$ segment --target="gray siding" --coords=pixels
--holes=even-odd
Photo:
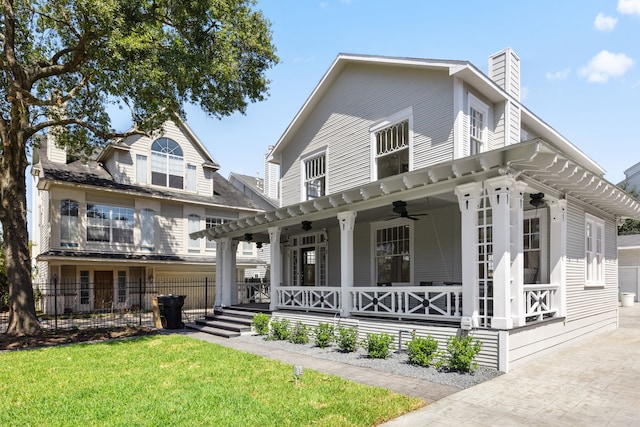
[[[420,221],[415,221],[414,225],[415,282],[424,281],[461,281],[461,235],[460,212],[457,206],[428,211],[429,215],[422,217]]]
[[[313,328],[320,322],[330,323],[338,327],[354,327],[358,329],[358,340],[364,340],[369,333],[387,333],[394,337],[394,346],[398,343],[397,339],[400,330],[415,330],[417,336],[424,337],[430,335],[438,341],[441,350],[446,350],[446,342],[447,338],[454,336],[458,333],[458,328],[433,326],[417,323],[404,322],[382,319],[369,319],[352,317],[346,318],[337,318],[332,315],[313,314],[287,311],[278,311],[273,313],[273,318],[286,318],[293,324],[300,322]],[[479,365],[498,369],[498,331],[490,330],[475,330],[470,334],[482,343],[482,349],[476,360]],[[402,344],[405,349],[411,338],[410,334],[404,333]]]
[[[328,193],[334,193],[371,182],[371,167],[372,149],[369,129],[373,124],[409,107],[413,107],[414,169],[453,159],[453,81],[445,72],[421,71],[406,69],[393,69],[393,73],[389,73],[389,68],[382,66],[376,67],[354,64],[347,66],[305,122],[304,126],[294,135],[282,157],[282,204],[287,205],[301,201],[300,158],[307,153],[323,148],[327,148]]]

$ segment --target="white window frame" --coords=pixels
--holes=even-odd
[[[303,263],[302,256],[305,249],[314,249],[316,258],[315,267],[315,285],[308,284],[303,286],[315,286],[317,287],[328,286],[329,274],[328,245],[327,235],[323,232],[312,232],[289,237],[289,245],[287,249],[287,273],[289,282],[296,286],[301,286],[301,277],[303,273],[301,269]]]
[[[148,184],[148,156],[140,154],[136,154],[136,179],[137,183],[142,184]]]
[[[414,225],[413,221],[402,218],[394,220],[377,222],[371,224],[371,271],[372,283],[386,283],[386,281],[380,280],[378,276],[377,265],[377,253],[376,249],[377,243],[377,233],[379,230],[403,227],[409,227],[409,261],[410,265],[409,272],[409,282],[404,281],[400,282],[391,281],[391,285],[396,286],[410,286],[414,281],[414,275],[416,258],[414,244]]]
[[[79,226],[80,220],[79,216],[80,206],[77,201],[70,199],[65,199],[60,201],[60,247],[78,247],[79,237]],[[75,215],[64,215],[63,204],[69,205],[74,204],[75,206]],[[65,237],[62,229],[66,229],[68,232]]]
[[[186,190],[196,192],[197,190],[197,166],[192,164],[187,164],[186,169],[186,173],[185,182],[186,180],[185,188]]]
[[[187,244],[189,252],[201,252],[201,238],[193,239],[189,236],[192,233],[201,230],[201,226],[200,223],[201,219],[200,215],[194,214],[189,214],[187,217],[187,231],[188,229],[187,238]]]
[[[86,237],[88,244],[104,244],[127,245],[134,245],[135,216],[135,212],[133,208],[121,206],[115,206],[96,203],[88,203],[85,214],[86,224]],[[89,237],[91,228],[108,230],[108,240],[90,239]],[[114,241],[114,230],[119,230],[128,231],[127,234],[131,233],[130,241],[126,242],[122,242]],[[89,218],[90,212],[93,213],[89,206],[97,206],[96,213],[101,214],[109,213],[106,218],[95,217]],[[129,219],[123,222],[117,218],[119,214],[126,215]]]
[[[548,238],[548,217],[546,209],[537,209],[533,210],[528,210],[523,212],[523,235],[524,233],[524,221],[534,218],[539,218],[539,241],[540,263],[539,269],[537,275],[537,283],[544,284],[549,282],[549,277]],[[523,253],[528,252],[523,242]]]
[[[585,216],[585,255],[584,259],[585,267],[585,287],[604,287],[605,283],[605,224],[603,219],[594,216],[587,213]],[[591,229],[591,236],[589,232]],[[598,236],[600,239],[598,242]]]
[[[144,208],[139,211],[140,221],[140,227],[141,249],[151,251],[153,251],[155,247],[155,211],[152,209]]]
[[[184,189],[185,182],[184,157],[184,153],[180,144],[170,138],[162,137],[153,141],[150,148],[151,156],[151,184],[167,188]],[[154,183],[154,172],[165,175],[164,183]],[[171,185],[172,177],[178,177],[182,179],[181,186]],[[160,146],[160,150],[153,149],[156,144]],[[176,144],[173,148],[168,147],[173,144]]]
[[[370,134],[371,154],[371,180],[374,181],[378,180],[378,172],[377,159],[380,157],[377,152],[377,143],[376,134],[382,130],[387,129],[408,120],[408,147],[406,148],[408,151],[408,171],[413,171],[413,108],[409,107],[373,124],[369,129]],[[394,152],[401,151],[399,150],[394,150]],[[388,155],[391,153],[385,153]]]
[[[468,95],[468,107],[467,111],[468,123],[468,139],[469,155],[479,154],[488,150],[488,136],[489,114],[489,106],[470,93]],[[472,110],[474,110],[482,115],[483,120],[481,129],[480,130],[481,134],[479,138],[472,136]],[[477,143],[479,145],[479,149],[475,148]]]
[[[300,176],[301,178],[301,201],[311,200],[307,190],[307,183],[320,179],[324,179],[324,186],[322,194],[314,198],[321,197],[328,194],[327,187],[328,182],[327,171],[327,150],[325,146],[323,149],[315,150],[301,158],[300,166],[301,170]],[[321,165],[323,171],[320,173],[316,173],[309,177],[307,173],[308,171],[308,167],[315,169]],[[314,165],[312,164],[318,162],[320,165]]]

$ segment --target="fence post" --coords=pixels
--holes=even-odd
[[[205,303],[204,306],[204,310],[205,316],[208,309],[208,277],[205,277],[205,295],[204,299]]]
[[[143,285],[142,282],[142,278],[139,278],[139,302],[138,306],[139,312],[139,326],[143,325],[142,324],[142,310],[143,306],[142,305],[142,289]]]
[[[58,315],[57,304],[58,284],[58,280],[57,276],[54,276],[54,322],[55,328],[54,328],[57,332],[58,326]]]

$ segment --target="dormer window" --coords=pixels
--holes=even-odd
[[[326,194],[326,157],[324,151],[322,154],[316,155],[304,161],[304,190],[306,194],[304,200],[308,200],[321,197]]]
[[[183,152],[181,148],[174,140],[163,137],[154,141],[151,147],[151,174],[152,184],[155,185],[179,189],[184,189],[184,161]]]
[[[370,128],[373,164],[372,165],[372,179],[377,180],[391,176],[397,175],[411,170],[412,146],[413,109],[409,107],[377,123]]]
[[[487,150],[488,116],[489,109],[488,106],[469,93],[469,110],[468,114],[469,124],[469,155],[475,155]]]

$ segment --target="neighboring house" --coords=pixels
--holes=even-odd
[[[625,180],[618,184],[630,192],[635,192],[636,194],[640,194],[640,162],[631,167],[624,171],[625,176]]]
[[[130,284],[145,281],[145,290],[157,284],[178,280],[207,278],[212,285],[215,280],[216,242],[190,238],[188,233],[259,213],[264,209],[246,197],[217,172],[219,166],[184,121],[176,119],[177,123],[167,122],[154,137],[132,136],[110,145],[88,162],[72,161],[64,150],[45,139],[33,155],[33,216],[34,266],[38,266],[36,281],[47,286],[53,282],[70,284],[77,289],[66,290],[64,298],[58,298],[58,311],[88,311],[111,308],[115,304],[125,304],[129,300]],[[243,280],[244,270],[264,263],[257,259],[255,245],[238,248],[234,279]],[[43,309],[51,309],[49,301]],[[235,243],[229,250],[236,251]]]
[[[618,268],[619,284],[619,292],[627,292],[635,294],[635,301],[640,301],[640,234],[622,235],[618,236],[618,256],[619,264]]]
[[[271,308],[274,316],[313,324],[325,320],[358,327],[361,337],[370,332],[430,334],[443,343],[448,337],[467,332],[484,343],[478,362],[504,371],[564,344],[617,326],[618,295],[616,223],[623,217],[640,218],[640,206],[636,200],[604,178],[605,171],[520,102],[520,60],[510,48],[490,56],[488,76],[467,61],[421,59],[340,54],[272,149],[270,160],[280,165],[280,208],[195,233],[226,246],[251,234],[252,240],[271,244]],[[234,277],[219,275],[217,306],[234,305]],[[234,262],[231,251],[217,251],[217,264]]]
[[[229,178],[229,182],[261,208],[266,211],[271,211],[278,207],[278,201],[266,195],[265,181],[261,178],[231,172]],[[257,252],[258,258],[265,263],[253,269],[245,269],[245,281],[269,281],[269,272],[268,265],[270,261],[270,250],[268,244],[258,243]],[[246,239],[238,244],[251,251],[254,245],[250,240]],[[265,165],[265,170],[269,169],[270,165]]]

